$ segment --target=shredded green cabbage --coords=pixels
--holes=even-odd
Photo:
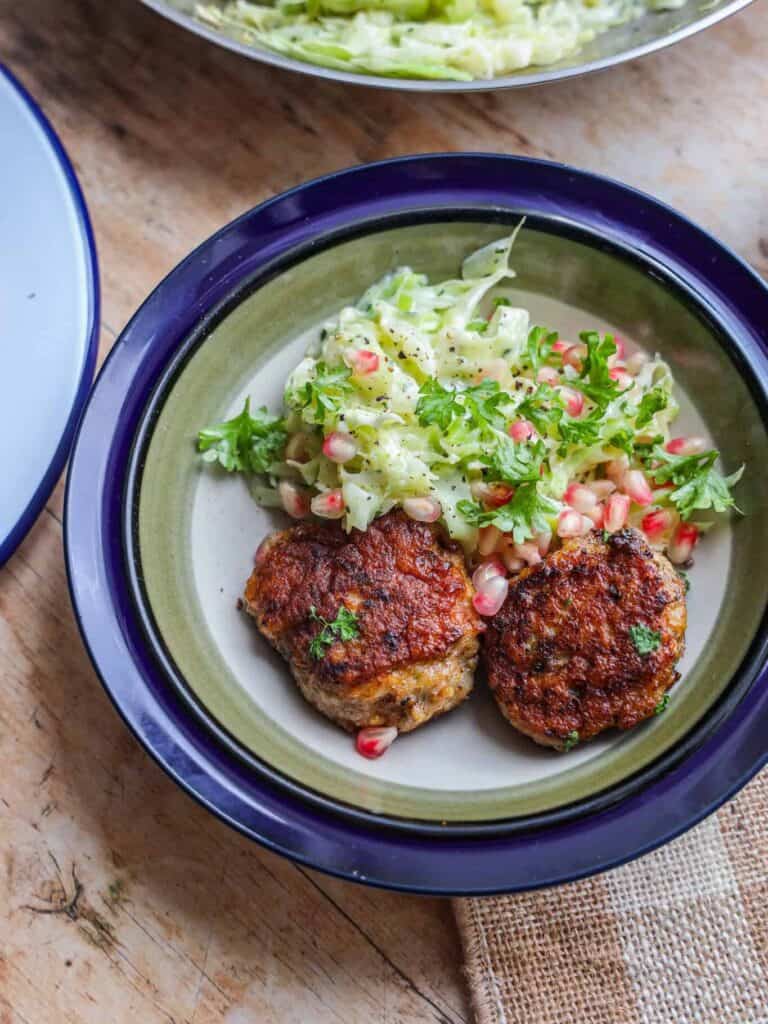
[[[679,8],[686,0],[475,0],[275,0],[271,5],[235,0],[222,6],[197,5],[197,18],[252,44],[265,47],[292,58],[339,70],[404,78],[463,80],[488,79],[534,65],[549,65],[577,52],[580,47],[613,26],[637,18],[649,10]]]

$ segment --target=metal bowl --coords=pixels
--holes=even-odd
[[[467,82],[405,79],[338,71],[283,56],[277,53],[239,40],[236,36],[209,27],[196,20],[193,14],[196,0],[141,0],[147,6],[170,20],[215,43],[255,60],[278,67],[333,80],[388,89],[422,92],[466,92],[513,88],[551,82],[607,68],[625,61],[646,55],[683,39],[716,23],[746,6],[752,0],[690,0],[680,9],[649,14],[604,33],[571,57],[546,67],[528,69],[509,75]]]

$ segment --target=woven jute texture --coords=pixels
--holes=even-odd
[[[768,769],[723,809],[681,838],[635,862],[592,879],[534,893],[492,898],[454,901],[477,1024],[731,1024],[768,1024]]]

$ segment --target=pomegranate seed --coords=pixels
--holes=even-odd
[[[288,515],[296,519],[303,519],[310,513],[310,500],[307,491],[291,482],[283,480],[278,485],[278,492],[283,508]]]
[[[508,435],[516,442],[523,442],[537,437],[536,432],[532,424],[528,421],[523,419],[515,421],[508,426]]]
[[[495,549],[502,535],[500,530],[492,525],[480,527],[478,538],[478,553],[483,557],[490,555]]]
[[[626,370],[623,366],[616,366],[609,369],[609,377],[618,384],[621,391],[626,390],[634,385],[634,378]]]
[[[570,346],[563,354],[563,365],[567,365],[578,371],[582,369],[583,360],[587,353],[587,348],[583,343],[578,343]]]
[[[347,354],[347,358],[355,375],[360,376],[365,376],[377,372],[380,366],[380,358],[378,354],[370,350],[364,349],[359,349]]]
[[[335,519],[342,518],[345,512],[343,495],[341,489],[336,489],[314,496],[311,501],[311,511],[316,515],[324,518]]]
[[[323,454],[334,463],[341,464],[348,462],[356,455],[358,447],[357,443],[351,435],[345,432],[338,431],[334,431],[327,436],[324,441],[322,447]]]
[[[414,498],[406,498],[403,502],[402,506],[407,516],[415,521],[429,523],[437,521],[442,514],[442,507],[440,502],[436,499],[428,497],[416,497]]]
[[[625,341],[619,336],[614,336],[613,339],[616,346],[616,351],[615,356],[620,360],[624,360],[626,351]]]
[[[622,478],[629,468],[629,461],[627,455],[623,454],[616,459],[609,461],[605,467],[606,476],[618,486],[621,482]]]
[[[538,372],[536,378],[537,382],[555,386],[561,378],[559,374],[553,367],[542,367]]]
[[[699,538],[699,529],[691,523],[681,523],[677,528],[667,549],[667,556],[673,564],[684,564],[690,559],[693,549]]]
[[[395,726],[387,727],[370,727],[361,729],[357,734],[356,741],[357,752],[369,759],[376,759],[386,752],[397,737],[398,731]]]
[[[476,589],[480,589],[487,580],[495,576],[506,576],[506,568],[502,561],[496,556],[493,556],[480,564],[475,570],[472,577],[472,583]]]
[[[604,524],[605,514],[605,506],[602,504],[597,504],[586,513],[595,528],[602,528]]]
[[[567,488],[563,496],[563,501],[580,513],[585,514],[589,514],[591,509],[597,504],[598,499],[595,493],[584,485],[573,481]]]
[[[609,479],[591,481],[585,485],[596,495],[598,499],[603,499],[607,497],[616,490],[616,484]]]
[[[553,343],[552,348],[552,353],[558,355],[562,355],[569,349],[573,347],[571,343],[561,339]]]
[[[643,368],[649,361],[649,357],[645,352],[637,351],[630,356],[626,361],[626,371],[634,376],[638,375]]]
[[[584,531],[583,517],[579,513],[572,509],[564,509],[559,513],[557,524],[557,533],[560,538],[568,538],[582,536]]]
[[[612,533],[622,529],[626,524],[628,516],[630,503],[630,499],[626,494],[615,493],[610,495],[606,501],[603,525],[604,529]]]
[[[675,510],[665,508],[652,510],[644,515],[641,522],[641,527],[647,538],[651,541],[658,541],[668,532],[676,526],[679,521],[679,517]]]
[[[310,460],[310,453],[308,449],[308,435],[302,432],[291,435],[287,443],[285,450],[285,456],[287,460],[304,463]]]
[[[559,387],[558,392],[565,403],[566,410],[571,417],[576,418],[580,416],[584,408],[584,397],[582,393],[567,387]]]
[[[498,482],[492,483],[487,483],[480,481],[475,481],[470,487],[472,495],[477,500],[482,502],[487,508],[498,508],[510,501],[514,494],[514,488],[506,484]]]
[[[664,449],[671,454],[677,455],[688,456],[701,454],[708,450],[708,445],[704,438],[696,436],[674,438],[667,442]]]
[[[503,605],[508,593],[509,587],[508,581],[505,577],[493,576],[486,580],[476,592],[473,598],[473,606],[480,615],[487,617],[495,615]]]
[[[531,566],[538,564],[542,561],[542,557],[535,542],[527,542],[520,544],[515,544],[512,550],[514,556],[524,561],[526,565]]]
[[[641,470],[630,470],[624,474],[621,484],[624,491],[631,499],[631,500],[642,507],[652,504],[653,499],[653,494],[650,486],[644,474]]]
[[[515,556],[513,547],[507,547],[501,551],[501,557],[507,570],[511,573],[516,573],[523,569],[526,564],[524,560]]]
[[[543,558],[548,552],[551,544],[552,534],[550,530],[545,530],[538,533],[535,538],[538,548],[539,553]]]

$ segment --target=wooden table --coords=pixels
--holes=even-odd
[[[333,1024],[470,1021],[461,975],[459,943],[448,902],[376,892],[325,878],[265,853],[212,818],[178,790],[137,746],[109,704],[83,650],[68,601],[61,545],[62,488],[60,484],[26,542],[0,576],[0,1024]],[[311,176],[364,161],[420,151],[496,150],[568,161],[627,181],[666,199],[714,231],[757,268],[768,274],[768,74],[768,11],[759,3],[726,23],[663,54],[596,76],[536,90],[437,99],[339,86],[271,70],[211,47],[156,18],[133,0],[0,0],[0,53],[41,103],[68,147],[90,205],[100,253],[103,293],[102,356],[139,302],[162,276],[198,242],[246,208]]]

